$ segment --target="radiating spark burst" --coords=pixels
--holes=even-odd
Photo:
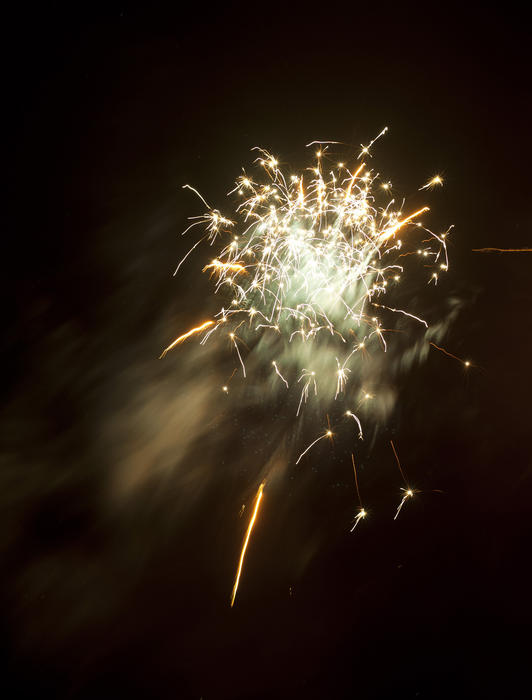
[[[236,574],[231,596],[231,601],[230,606],[233,607],[240,580],[244,559],[249,541],[257,516],[263,495],[263,490],[266,482],[262,482],[260,485],[255,498],[255,503],[251,518],[250,519],[242,547]]]
[[[449,269],[446,242],[450,230],[436,234],[424,226],[421,217],[429,213],[429,206],[418,205],[403,211],[404,200],[394,198],[392,184],[367,165],[374,143],[388,131],[386,127],[353,159],[333,162],[328,158],[336,141],[315,141],[307,145],[317,147],[315,164],[299,173],[286,173],[276,157],[260,147],[254,164],[261,175],[242,174],[229,194],[240,199],[229,218],[212,208],[198,191],[186,184],[201,199],[207,211],[193,218],[185,233],[200,225],[204,231],[177,265],[176,273],[202,242],[216,249],[202,269],[211,275],[215,293],[224,297],[224,304],[211,320],[179,337],[163,352],[163,356],[190,335],[202,333],[202,346],[224,326],[245,378],[249,349],[246,341],[277,377],[271,384],[272,391],[281,391],[281,381],[290,392],[298,392],[297,417],[310,402],[349,401],[354,410],[369,412],[376,404],[373,386],[362,370],[369,357],[389,351],[388,332],[406,332],[404,323],[428,331],[428,323],[412,309],[400,307],[396,290],[407,277],[413,265],[428,275],[428,282],[437,283],[439,274]],[[243,559],[262,495],[261,484],[242,551],[231,603],[236,595]],[[296,464],[320,441],[334,437],[330,427],[299,454]],[[444,182],[438,174],[418,189],[426,191]],[[362,423],[354,411],[344,409],[344,416],[355,421],[362,439]],[[395,517],[414,492],[405,482],[404,495]],[[361,503],[354,526],[367,514]],[[228,393],[227,384],[221,390]]]
[[[264,149],[256,148],[255,164],[263,174],[262,178],[243,173],[229,194],[241,198],[230,218],[213,209],[194,187],[186,186],[198,195],[207,207],[205,214],[191,218],[189,229],[201,224],[206,228],[203,236],[189,249],[178,268],[202,240],[212,245],[221,240],[216,256],[202,269],[213,274],[215,292],[227,298],[202,340],[202,344],[225,323],[245,377],[244,338],[252,333],[267,338],[273,353],[268,362],[287,387],[300,385],[299,416],[310,395],[318,396],[318,385],[328,401],[347,399],[350,383],[359,378],[354,368],[363,354],[376,348],[387,351],[386,335],[393,330],[389,319],[384,325],[381,317],[403,319],[427,328],[427,321],[395,303],[385,303],[404,276],[406,269],[403,257],[418,252],[424,268],[430,268],[428,281],[437,282],[438,272],[448,270],[446,235],[433,233],[422,225],[420,217],[430,210],[425,205],[406,213],[391,194],[391,184],[365,165],[374,144],[387,131],[386,127],[366,146],[362,146],[356,164],[329,162],[328,149],[338,142],[322,141],[309,143],[318,146],[315,164],[301,173],[288,175],[281,169],[278,159]],[[320,349],[320,367],[309,367],[309,343]],[[442,184],[441,176],[435,176],[423,189],[430,184]],[[423,248],[419,248],[419,229],[423,232]],[[234,332],[244,324],[239,336]],[[177,345],[178,339],[165,352]],[[403,233],[406,243],[398,236]]]

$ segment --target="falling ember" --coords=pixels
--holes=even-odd
[[[242,548],[231,597],[231,607],[233,607],[238,587],[246,551],[251,533],[253,529],[260,505],[262,499],[265,482],[262,482],[259,487],[255,500],[255,504],[252,515],[249,522]]]
[[[180,336],[171,343],[162,353],[159,359],[163,358],[169,351],[189,337],[213,325],[215,321],[209,320],[197,327],[192,329],[184,334]]]
[[[394,520],[396,520],[406,500],[414,496],[415,491],[409,487],[403,470],[394,444],[391,439],[390,442],[396,461],[398,468],[405,483],[406,488],[400,488],[403,493],[402,499],[398,507],[395,515]]]
[[[436,175],[423,186],[418,189],[420,190],[431,189],[439,185],[439,186],[443,185],[443,179],[440,175]]]
[[[327,432],[316,439],[302,452],[296,462],[296,466],[297,465],[305,454],[318,442],[323,439],[328,437],[331,438],[333,434],[329,429]]]
[[[401,501],[397,509],[395,516],[394,515],[394,520],[396,520],[403,506],[407,499],[413,497],[414,493],[415,492],[411,489],[401,489],[402,492],[403,490],[403,496]]]
[[[511,252],[532,252],[532,248],[509,248],[505,249],[501,248],[487,247],[488,248],[472,249],[473,252],[496,252],[500,253]]]
[[[439,346],[432,342],[429,342],[429,345],[451,358],[456,360],[461,363],[466,367],[469,367],[471,364],[471,362],[467,360],[464,360],[446,350],[445,348]]]
[[[367,516],[367,513],[363,507],[361,499],[356,468],[355,462],[353,453],[351,455],[353,468],[356,487],[359,503],[360,508],[357,514],[354,519],[354,523],[350,531],[353,532],[357,526],[359,522]]]
[[[353,532],[360,521],[360,520],[365,518],[367,514],[365,510],[362,507],[358,512],[354,519],[354,523],[351,529],[351,532]]]

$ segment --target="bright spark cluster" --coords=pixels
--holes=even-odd
[[[178,265],[177,271],[202,240],[219,247],[217,254],[202,270],[212,275],[216,292],[224,296],[224,304],[213,321],[207,321],[177,339],[167,350],[193,333],[204,331],[202,344],[215,332],[224,332],[236,351],[242,372],[246,376],[243,333],[277,334],[284,341],[275,359],[269,358],[272,370],[287,387],[292,383],[300,387],[298,415],[310,394],[318,394],[318,371],[305,363],[308,353],[296,351],[297,362],[283,350],[287,344],[315,345],[318,339],[326,336],[330,340],[320,346],[334,347],[333,360],[325,374],[320,366],[320,381],[332,388],[334,399],[346,392],[355,356],[364,353],[368,345],[375,342],[385,351],[387,330],[383,324],[383,314],[396,314],[427,327],[427,321],[388,301],[404,272],[404,259],[409,255],[418,256],[428,283],[436,283],[440,273],[448,269],[446,238],[448,231],[437,234],[424,227],[420,217],[428,212],[427,205],[404,213],[402,201],[395,200],[392,185],[366,164],[375,141],[388,130],[384,129],[368,146],[362,146],[352,165],[332,161],[329,155],[330,142],[314,142],[308,145],[316,148],[314,164],[299,174],[285,173],[273,155],[259,147],[255,165],[261,175],[242,174],[229,194],[238,197],[233,216],[229,218],[209,206],[203,197],[192,188],[209,209],[202,215],[194,218],[185,232],[198,225],[204,225],[204,234],[190,249]],[[429,189],[444,182],[438,174],[419,190]],[[360,400],[371,396],[361,388]],[[412,235],[413,226],[423,235]]]
[[[198,191],[188,185],[207,207],[204,214],[192,218],[184,234],[200,225],[205,230],[179,263],[176,272],[203,241],[210,244],[215,254],[202,268],[214,281],[215,292],[225,299],[218,313],[176,338],[161,355],[193,336],[202,335],[202,345],[214,334],[224,334],[235,352],[245,378],[249,336],[259,334],[253,348],[263,367],[270,367],[276,392],[294,386],[299,394],[296,415],[301,414],[310,396],[317,396],[320,389],[326,402],[343,398],[352,410],[342,410],[345,419],[354,421],[358,438],[363,438],[362,423],[355,412],[374,396],[363,384],[362,362],[369,352],[387,352],[387,334],[395,330],[391,316],[405,323],[419,324],[428,330],[428,322],[390,300],[406,269],[407,256],[417,257],[427,283],[437,283],[439,275],[448,269],[446,239],[450,229],[437,235],[423,225],[422,218],[430,209],[425,205],[404,210],[404,200],[395,199],[393,185],[368,166],[373,144],[386,133],[387,127],[348,163],[331,159],[332,142],[313,142],[307,146],[316,148],[314,164],[297,174],[284,171],[276,157],[259,147],[254,165],[259,174],[242,174],[229,194],[238,199],[230,218],[210,206]],[[264,480],[258,489],[253,510],[244,538],[231,597],[231,607],[235,600],[247,548],[263,496]],[[417,492],[408,485],[392,441],[393,452],[405,484],[394,518]],[[327,417],[328,429],[316,437],[299,455],[296,465],[322,440],[335,438]],[[352,459],[359,506],[351,531],[368,515],[362,504],[353,454]],[[418,189],[425,192],[443,184],[442,175],[435,175]],[[459,361],[464,361],[431,341],[429,345]],[[226,383],[221,390],[228,395],[230,387]]]

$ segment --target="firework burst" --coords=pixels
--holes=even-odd
[[[425,319],[401,303],[400,284],[414,267],[421,271],[425,284],[437,284],[440,273],[449,270],[446,242],[450,229],[436,234],[423,224],[422,217],[430,211],[426,205],[409,208],[394,196],[392,184],[367,165],[373,144],[386,133],[386,128],[354,157],[352,164],[332,160],[331,153],[334,142],[313,142],[315,162],[299,174],[284,171],[277,158],[263,148],[256,148],[253,175],[243,172],[228,195],[236,200],[231,216],[212,208],[198,191],[187,185],[207,207],[203,214],[192,218],[184,234],[201,225],[203,232],[178,264],[176,273],[202,243],[209,245],[215,254],[200,269],[210,274],[216,294],[224,300],[214,317],[183,333],[166,348],[162,355],[191,337],[201,335],[200,343],[222,336],[235,356],[235,372],[239,369],[243,378],[271,372],[268,388],[273,397],[283,391],[294,398],[294,412],[299,418],[311,401],[328,410],[334,402],[350,402],[342,410],[344,423],[355,422],[357,438],[364,438],[359,412],[367,412],[375,397],[366,366],[379,357],[370,374],[379,380],[390,360],[391,333],[401,333],[408,339],[420,337],[412,329],[420,329],[425,354],[430,344],[449,354],[430,340],[440,339]],[[262,482],[241,554],[231,601],[233,606],[248,542],[262,495]],[[327,418],[329,429],[320,433],[299,455],[296,465],[319,443],[335,436]],[[395,518],[415,492],[406,485]],[[418,190],[426,191],[444,183],[437,174]],[[354,519],[353,530],[367,514],[361,503],[356,481],[360,509]],[[251,371],[245,367],[252,357],[258,358]],[[408,362],[419,350],[417,339]]]
[[[317,147],[315,164],[299,174],[284,173],[277,159],[264,149],[255,149],[258,154],[254,164],[262,177],[242,174],[229,194],[238,198],[230,219],[208,205],[205,199],[192,188],[209,210],[193,219],[186,231],[201,225],[205,230],[179,263],[177,270],[202,241],[217,247],[217,256],[201,268],[212,276],[215,292],[225,299],[215,318],[180,336],[162,354],[195,333],[203,331],[202,344],[214,334],[226,333],[236,354],[243,376],[246,376],[245,340],[253,335],[263,341],[261,349],[279,384],[299,387],[298,415],[310,396],[322,395],[325,401],[346,396],[353,378],[360,402],[367,394],[359,384],[356,364],[368,349],[386,352],[388,335],[394,330],[393,316],[427,328],[426,320],[406,309],[392,302],[405,270],[405,256],[417,255],[428,283],[437,283],[439,274],[447,270],[446,231],[437,235],[422,225],[421,216],[429,211],[427,205],[405,213],[402,204],[393,197],[391,185],[365,164],[375,141],[386,132],[386,128],[367,146],[362,146],[354,167],[330,159],[328,149],[333,142],[313,142]],[[443,182],[436,175],[424,188]],[[407,230],[415,227],[419,236]]]

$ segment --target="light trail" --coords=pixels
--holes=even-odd
[[[355,462],[353,453],[351,453],[352,462],[357,493],[360,507],[358,512],[354,519],[354,523],[350,531],[353,532],[357,526],[359,522],[367,516],[367,513],[363,507],[360,495],[358,480]]]
[[[209,264],[204,267],[203,272],[209,269],[220,272],[223,271],[230,271],[238,273],[245,273],[246,271],[245,267],[237,263],[224,263],[216,259]]]
[[[451,353],[444,348],[439,346],[432,342],[429,342],[429,346],[430,345],[439,351],[451,358],[454,359],[464,365],[466,368],[471,366],[471,362],[467,360],[465,361],[457,356]]]
[[[431,189],[438,185],[440,186],[443,185],[443,179],[440,175],[436,175],[423,186],[419,188],[420,191],[428,189]]]
[[[323,439],[327,437],[332,437],[333,433],[329,430],[324,434],[322,435],[312,442],[300,455],[296,462],[296,466],[297,465],[305,454],[307,454],[310,449],[318,442]]]
[[[402,509],[405,503],[408,499],[413,497],[416,492],[415,490],[410,488],[406,479],[406,477],[401,465],[395,446],[391,439],[390,442],[396,461],[397,465],[402,477],[406,487],[400,489],[403,493],[402,499],[398,507],[395,515],[394,520],[396,520]]]
[[[175,339],[162,353],[159,358],[160,359],[165,357],[167,353],[171,350],[176,346],[191,336],[215,324],[215,322],[211,320],[205,322],[199,326],[192,329]]]
[[[231,601],[230,606],[233,607],[240,580],[244,559],[249,541],[257,516],[263,495],[263,490],[266,482],[262,482],[259,487],[255,500],[255,504],[252,515],[249,522],[242,548],[231,596]]]
[[[395,520],[396,520],[400,513],[403,506],[407,499],[413,497],[414,493],[415,492],[411,489],[407,489],[401,488],[401,490],[404,494],[395,514],[394,519]]]
[[[501,253],[508,252],[532,252],[532,248],[513,248],[501,249],[503,248],[486,247],[488,248],[472,249],[473,252],[497,252]]]

